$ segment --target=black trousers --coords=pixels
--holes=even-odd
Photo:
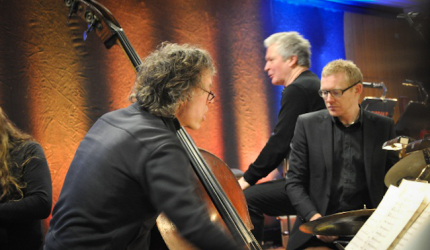
[[[263,242],[264,224],[264,214],[270,216],[295,215],[296,213],[287,195],[285,188],[285,179],[280,179],[260,184],[254,185],[244,190],[245,197],[247,202],[251,220],[254,226],[252,232],[258,242]]]

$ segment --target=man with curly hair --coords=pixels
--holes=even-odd
[[[142,249],[149,249],[151,231],[161,211],[174,223],[182,236],[200,249],[242,249],[219,226],[212,223],[207,213],[205,205],[195,193],[196,185],[189,159],[176,134],[178,125],[192,129],[199,129],[209,105],[215,97],[211,90],[213,76],[215,71],[212,59],[206,51],[191,46],[165,43],[146,58],[140,68],[135,83],[135,90],[131,97],[134,102],[129,107],[105,114],[94,124],[82,141],[70,166],[58,201],[53,211],[53,215],[47,235],[45,249]]]

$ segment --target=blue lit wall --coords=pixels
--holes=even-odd
[[[344,14],[343,10],[339,10],[329,7],[313,6],[309,6],[311,1],[301,1],[272,0],[264,1],[262,8],[262,14],[265,24],[264,30],[266,38],[275,32],[292,31],[297,31],[310,41],[312,54],[311,61],[311,70],[320,77],[322,69],[328,62],[340,58],[345,59],[344,36],[344,22],[343,18]],[[283,88],[275,87],[273,95],[279,108],[281,93]]]

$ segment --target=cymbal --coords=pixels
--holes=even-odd
[[[420,178],[418,179],[423,180],[430,181],[430,171],[425,171],[421,176],[420,175],[425,169],[427,164],[424,156],[429,154],[428,148],[423,150],[413,152],[408,155],[395,164],[387,173],[384,180],[385,186],[389,187],[390,185],[399,186],[402,179],[415,180],[420,176]]]
[[[325,216],[313,221],[308,222],[300,226],[300,231],[309,234],[317,235],[334,236],[342,236],[340,237],[352,236],[356,234],[365,222],[376,209],[359,209],[361,210],[356,210],[338,213],[331,215]]]

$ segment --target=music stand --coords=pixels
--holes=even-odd
[[[397,122],[395,126],[396,134],[401,135],[407,136],[418,139],[420,138],[420,132],[424,130],[430,130],[430,106],[420,102],[416,102],[410,101],[408,104],[404,112],[400,117]]]
[[[394,113],[394,109],[397,103],[397,99],[384,98],[370,97],[365,97],[362,102],[361,105],[364,110],[367,110],[371,112],[385,116],[392,118]]]

